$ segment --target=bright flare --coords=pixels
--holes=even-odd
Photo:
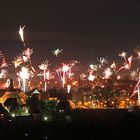
[[[72,86],[68,84],[67,87],[67,93],[70,93],[71,87]]]
[[[62,49],[58,49],[60,48],[57,49],[53,51],[52,50],[53,56],[54,54],[57,58],[58,54],[59,54],[64,50]]]
[[[110,68],[106,68],[108,69],[105,69],[104,74],[105,79],[109,79],[112,74],[113,74]]]
[[[23,88],[23,91],[26,92],[27,81],[26,83],[26,81],[30,78],[30,74],[28,68],[24,67],[22,67],[20,72],[19,73],[20,78],[22,81],[23,86],[22,84]]]
[[[24,38],[24,32],[25,24],[22,28],[20,25],[19,31],[18,31],[21,39],[25,47]]]

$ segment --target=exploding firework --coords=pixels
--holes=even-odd
[[[93,72],[98,70],[98,69],[97,65],[95,65],[91,64],[89,69],[88,70],[89,75],[88,76],[88,80],[91,81],[95,81],[93,80],[97,77],[93,74]]]
[[[3,69],[2,69],[0,73],[0,79],[6,78],[8,75],[8,74],[7,70]]]
[[[123,58],[124,58],[125,62],[126,61],[126,57],[127,53],[125,52],[123,52],[118,55]]]
[[[91,69],[95,71],[99,70],[98,69],[98,65],[95,65],[91,64],[90,66],[90,70]]]
[[[5,58],[2,58],[2,63],[0,67],[1,68],[5,68],[9,66],[6,61]]]
[[[107,65],[109,61],[108,61],[106,57],[99,57],[101,58],[97,58],[97,62],[98,61],[100,66],[104,66],[106,63]]]
[[[15,57],[13,63],[15,67],[16,68],[22,64],[23,62],[23,60],[21,56],[17,56],[19,57]]]
[[[110,68],[114,70],[115,72],[116,70],[116,63],[114,61],[110,66]]]
[[[56,71],[60,81],[62,82],[62,86],[64,89],[64,87],[66,83],[66,77],[68,70],[69,72],[70,67],[66,64],[62,64],[62,65],[63,66],[56,70]]]
[[[46,61],[42,62],[42,64],[38,66],[40,70],[47,70],[49,66],[50,65],[48,60],[44,60]]]
[[[63,49],[58,49],[60,48],[57,49],[53,51],[52,50],[53,55],[57,57],[61,52],[62,54]]]
[[[6,61],[6,59],[3,53],[0,51],[0,58],[1,64],[0,68],[5,68],[9,66]]]
[[[42,69],[43,73],[42,76],[43,74],[44,86],[44,90],[46,93],[47,88],[47,84],[46,79],[48,79],[49,80],[53,74],[48,71],[47,70],[49,66],[50,65],[48,60],[45,60],[42,64],[38,66],[41,71]]]
[[[105,69],[104,73],[104,77],[105,79],[109,79],[112,75],[113,73],[111,69],[110,68],[106,68],[108,69]]]
[[[90,81],[94,81],[95,77],[96,79],[95,75],[90,74],[88,77],[89,82]]]
[[[20,26],[19,31],[18,30],[22,43],[23,41],[23,43],[25,47],[24,36],[24,32],[25,24],[22,28],[22,26]]]
[[[6,59],[3,53],[0,51],[0,61],[1,63],[0,68],[1,70],[0,75],[0,79],[4,79],[8,77],[9,74],[8,73],[7,67],[9,66],[6,61]]]
[[[23,61],[26,62],[29,60],[30,60],[31,56],[33,52],[33,49],[29,48],[26,48],[22,53]]]
[[[4,88],[8,88],[10,85],[10,80],[8,78],[4,86]]]
[[[30,73],[28,68],[24,67],[22,67],[20,72],[19,73],[20,80],[22,81],[22,88],[24,92],[26,92],[27,82],[28,81],[30,77]]]
[[[71,76],[75,75],[72,73],[72,67],[76,66],[75,65],[75,64],[76,63],[72,62],[68,64],[66,64],[62,63],[62,66],[57,69],[56,72],[59,80],[62,85],[63,89],[66,83],[66,80],[69,79],[71,79]]]
[[[130,69],[132,64],[133,56],[128,57],[130,58],[126,58],[128,59],[124,58],[126,59],[124,63],[124,65],[119,68],[118,71],[115,72],[117,73],[121,70],[123,69],[128,70]]]
[[[67,93],[70,93],[71,89],[71,85],[68,84],[67,87]]]

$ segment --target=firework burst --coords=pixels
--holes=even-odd
[[[53,55],[57,57],[61,52],[62,54],[63,49],[58,49],[60,48],[57,49],[53,51],[52,50]]]

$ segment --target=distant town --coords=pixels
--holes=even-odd
[[[22,46],[24,49],[19,55],[15,57],[11,64],[8,64],[5,56],[0,50],[0,60],[1,64],[0,69],[0,94],[1,114],[1,118],[4,118],[4,115],[12,117],[23,116],[38,116],[42,120],[52,120],[59,117],[71,113],[71,111],[78,109],[123,109],[132,110],[135,108],[139,108],[140,102],[140,91],[139,87],[140,81],[140,75],[139,68],[133,67],[134,63],[139,63],[140,55],[140,51],[138,47],[134,50],[134,54],[130,55],[126,52],[122,51],[118,56],[123,60],[119,62],[119,64],[115,61],[112,62],[108,60],[108,57],[96,57],[97,63],[88,65],[88,68],[84,69],[80,66],[80,62],[76,60],[70,60],[67,62],[55,62],[56,64],[55,68],[50,68],[51,63],[47,59],[38,66],[36,68],[33,64],[31,57],[33,53],[33,49],[27,44],[24,38],[24,30],[25,26],[20,26],[18,32],[22,42]],[[57,48],[51,52],[53,57],[57,60],[62,55],[63,49]],[[14,68],[15,72],[10,71],[10,67]],[[134,69],[131,71],[129,70]]]

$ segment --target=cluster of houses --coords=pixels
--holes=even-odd
[[[78,89],[76,93],[71,91],[71,93],[66,93],[64,89],[59,89],[59,90],[54,88],[50,89],[45,94],[43,91],[36,89],[34,89],[25,93],[20,89],[18,89],[14,88],[13,84],[13,80],[11,78],[9,87],[6,89],[0,89],[0,105],[1,103],[3,107],[4,106],[13,102],[13,103],[16,102],[20,105],[26,105],[27,103],[28,98],[32,97],[33,95],[37,97],[40,100],[69,100],[76,101],[77,99],[77,102],[82,100],[86,97],[92,96],[94,94],[93,89],[91,90],[86,90],[82,88],[83,90]],[[124,90],[128,91],[132,90],[136,82],[125,80],[124,80],[115,81],[115,82],[111,81],[110,83],[109,81],[105,83],[109,83],[106,85],[110,85],[111,83],[111,87],[113,87],[119,89],[126,89]],[[113,82],[113,85],[112,84],[112,83]]]
[[[26,105],[28,96],[32,96],[34,94],[39,95],[40,92],[36,89],[33,89],[35,90],[28,92],[30,93],[25,93],[20,89],[18,89],[14,88],[13,84],[13,80],[11,78],[10,83],[10,84],[8,88],[4,89],[0,89],[0,103],[3,107],[4,106],[10,102],[11,102],[11,103],[15,101],[16,102],[20,105]]]

